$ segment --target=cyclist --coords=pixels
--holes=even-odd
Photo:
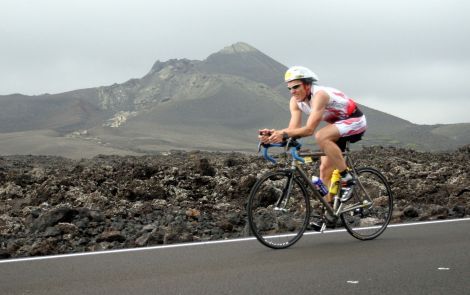
[[[317,143],[326,155],[321,158],[320,177],[328,187],[333,169],[339,169],[341,176],[341,182],[343,186],[351,186],[352,175],[348,172],[348,168],[341,152],[345,149],[346,141],[355,142],[360,140],[367,127],[366,118],[353,100],[337,89],[318,85],[318,78],[316,74],[306,67],[300,66],[293,66],[285,72],[285,81],[291,94],[290,105],[291,118],[288,127],[282,130],[268,129],[259,130],[261,143],[279,143],[290,137],[304,137],[314,135]],[[302,126],[302,112],[308,116],[305,126]],[[326,122],[326,126],[316,130],[322,120]],[[325,200],[332,203],[332,196],[328,195]]]

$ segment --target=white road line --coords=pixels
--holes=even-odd
[[[88,252],[67,254],[44,256],[20,258],[12,259],[0,260],[0,264],[34,261],[75,257],[98,255],[104,255],[118,253],[148,251],[160,249],[177,248],[184,247],[201,246],[218,244],[242,242],[256,240],[256,237],[246,237],[248,238],[243,238],[223,240],[196,242],[177,244],[154,246],[138,248],[131,248],[123,249]],[[410,223],[394,224],[389,225],[390,228],[397,227],[401,227],[421,225],[426,225],[440,223],[448,223],[457,222],[470,221],[470,218],[463,218],[457,219],[431,221]],[[344,229],[337,229],[335,230],[329,230],[324,232],[323,234],[330,234],[347,231]],[[321,234],[323,233],[311,231],[313,232],[307,232],[303,235],[312,235]]]
[[[442,223],[448,223],[466,221],[470,221],[470,218],[460,218],[462,219],[458,219],[440,220],[431,221],[417,222],[411,223],[393,224],[392,224],[387,227],[401,227],[405,226],[424,225]]]
[[[360,281],[356,281],[350,280],[346,282],[349,284],[358,284],[359,282]]]
[[[143,247],[139,248],[131,248],[123,249],[109,250],[90,252],[76,253],[45,256],[31,257],[12,259],[4,260],[0,260],[0,264],[4,263],[17,262],[21,262],[52,259],[74,257],[108,254],[134,252],[153,250],[161,249],[174,248],[197,246],[238,242],[253,240],[257,239],[254,237],[250,237],[246,238],[210,241],[175,244],[156,246]]]

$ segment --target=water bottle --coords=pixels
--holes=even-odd
[[[338,194],[338,188],[339,190],[341,176],[339,170],[337,169],[336,168],[333,172],[330,186],[329,191],[331,195],[335,195]]]
[[[324,196],[328,194],[328,190],[319,177],[315,176],[312,177],[312,182],[314,186],[315,186],[322,196]]]

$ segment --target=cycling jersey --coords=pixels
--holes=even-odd
[[[329,95],[329,100],[326,106],[322,119],[327,122],[335,125],[338,129],[341,137],[349,136],[365,132],[367,125],[366,119],[362,112],[357,108],[356,103],[342,92],[334,88],[314,85],[312,87],[312,95],[310,99],[301,102],[297,102],[299,109],[309,116],[311,112],[311,102],[316,93],[320,91],[324,91]]]

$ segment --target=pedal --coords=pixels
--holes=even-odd
[[[354,212],[353,214],[354,216],[361,215],[361,217],[364,217],[363,212],[364,212],[363,208],[358,208],[353,211]]]
[[[323,227],[325,227],[325,224],[322,222],[310,222],[309,225],[310,228],[315,231],[322,232]]]

